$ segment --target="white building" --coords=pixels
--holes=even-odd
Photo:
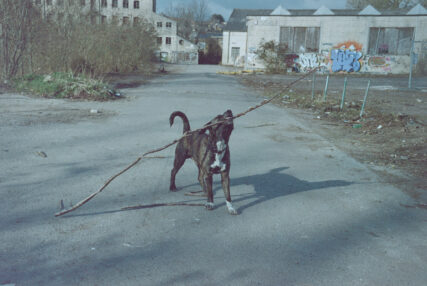
[[[135,24],[141,21],[147,21],[153,25],[157,32],[158,54],[162,60],[173,63],[185,63],[198,64],[198,50],[196,45],[185,39],[177,35],[177,23],[173,20],[156,13],[156,0],[34,0],[35,6],[39,6],[45,18],[49,20],[55,20],[60,21],[65,12],[77,8],[82,14],[89,15],[89,21],[93,24],[104,24],[108,23],[127,24]]]
[[[256,52],[261,43],[271,41],[278,43],[285,44],[288,48],[289,57],[293,60],[297,69],[301,71],[319,67],[325,71],[336,72],[344,71],[350,72],[389,73],[397,74],[408,73],[411,66],[411,57],[414,64],[424,64],[427,59],[427,10],[420,5],[409,10],[389,11],[378,11],[370,5],[362,10],[331,10],[326,7],[322,7],[316,10],[289,10],[279,7],[263,15],[257,10],[252,13],[248,11],[244,22],[240,20],[241,30],[236,32],[226,28],[224,36],[223,64],[230,64],[243,66],[254,69],[263,68],[263,63],[258,58]]]

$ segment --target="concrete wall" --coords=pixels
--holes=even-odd
[[[334,62],[338,53],[345,53],[347,49],[349,53],[357,57],[356,64],[360,66],[357,72],[388,73],[408,73],[410,65],[410,55],[368,55],[369,33],[369,28],[374,27],[405,28],[410,27],[414,28],[415,36],[415,41],[427,41],[427,16],[312,16],[308,17],[286,16],[247,16],[248,36],[248,60],[246,64],[248,68],[263,68],[263,63],[259,60],[254,52],[259,46],[261,42],[265,42],[273,40],[279,43],[280,37],[280,27],[320,27],[320,38],[319,51],[315,53],[296,53],[297,58],[296,61],[302,70],[320,66],[325,71],[332,71]],[[421,50],[421,44],[415,44],[415,53],[424,53]]]
[[[223,65],[227,65],[244,66],[245,61],[246,57],[246,50],[247,32],[239,32],[223,31],[222,62]],[[239,48],[240,50],[239,55],[234,60],[232,57],[232,48]]]

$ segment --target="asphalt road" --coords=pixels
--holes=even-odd
[[[184,196],[186,192],[199,190],[196,165],[188,161],[177,176],[178,193],[168,192],[170,170],[172,166],[174,149],[170,148],[141,163],[114,181],[107,189],[81,208],[63,217],[55,218],[61,198],[67,207],[96,191],[107,179],[133,161],[144,152],[168,143],[182,134],[182,124],[178,119],[171,129],[167,120],[172,111],[181,110],[187,114],[193,128],[200,127],[216,115],[229,108],[238,113],[263,100],[252,91],[239,85],[235,78],[214,74],[218,67],[206,66],[177,67],[177,72],[151,80],[147,85],[124,90],[128,99],[107,103],[75,102],[29,98],[18,95],[0,95],[0,285],[332,285],[424,285],[427,280],[427,210],[414,207],[414,200],[391,185],[381,182],[380,178],[367,167],[359,163],[313,132],[307,122],[298,121],[285,110],[268,105],[235,121],[235,129],[230,139],[231,159],[231,190],[234,205],[240,215],[232,216],[227,213],[218,176],[214,178],[216,209],[207,212],[203,207],[161,207],[124,211],[120,208],[133,205],[178,202],[205,202],[201,198]],[[90,113],[90,109],[96,109],[101,113]]]

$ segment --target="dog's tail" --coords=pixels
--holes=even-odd
[[[179,117],[182,119],[183,123],[183,133],[184,133],[191,130],[190,127],[189,121],[187,117],[183,112],[179,111],[176,111],[171,114],[169,119],[170,125],[171,126],[172,126],[174,122],[174,118],[178,116]]]

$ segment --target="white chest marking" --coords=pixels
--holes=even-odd
[[[211,168],[214,168],[219,167],[223,172],[226,168],[226,164],[222,162],[222,160],[225,154],[225,150],[227,146],[223,140],[216,142],[217,151],[215,154],[215,160],[212,165],[211,163]]]

